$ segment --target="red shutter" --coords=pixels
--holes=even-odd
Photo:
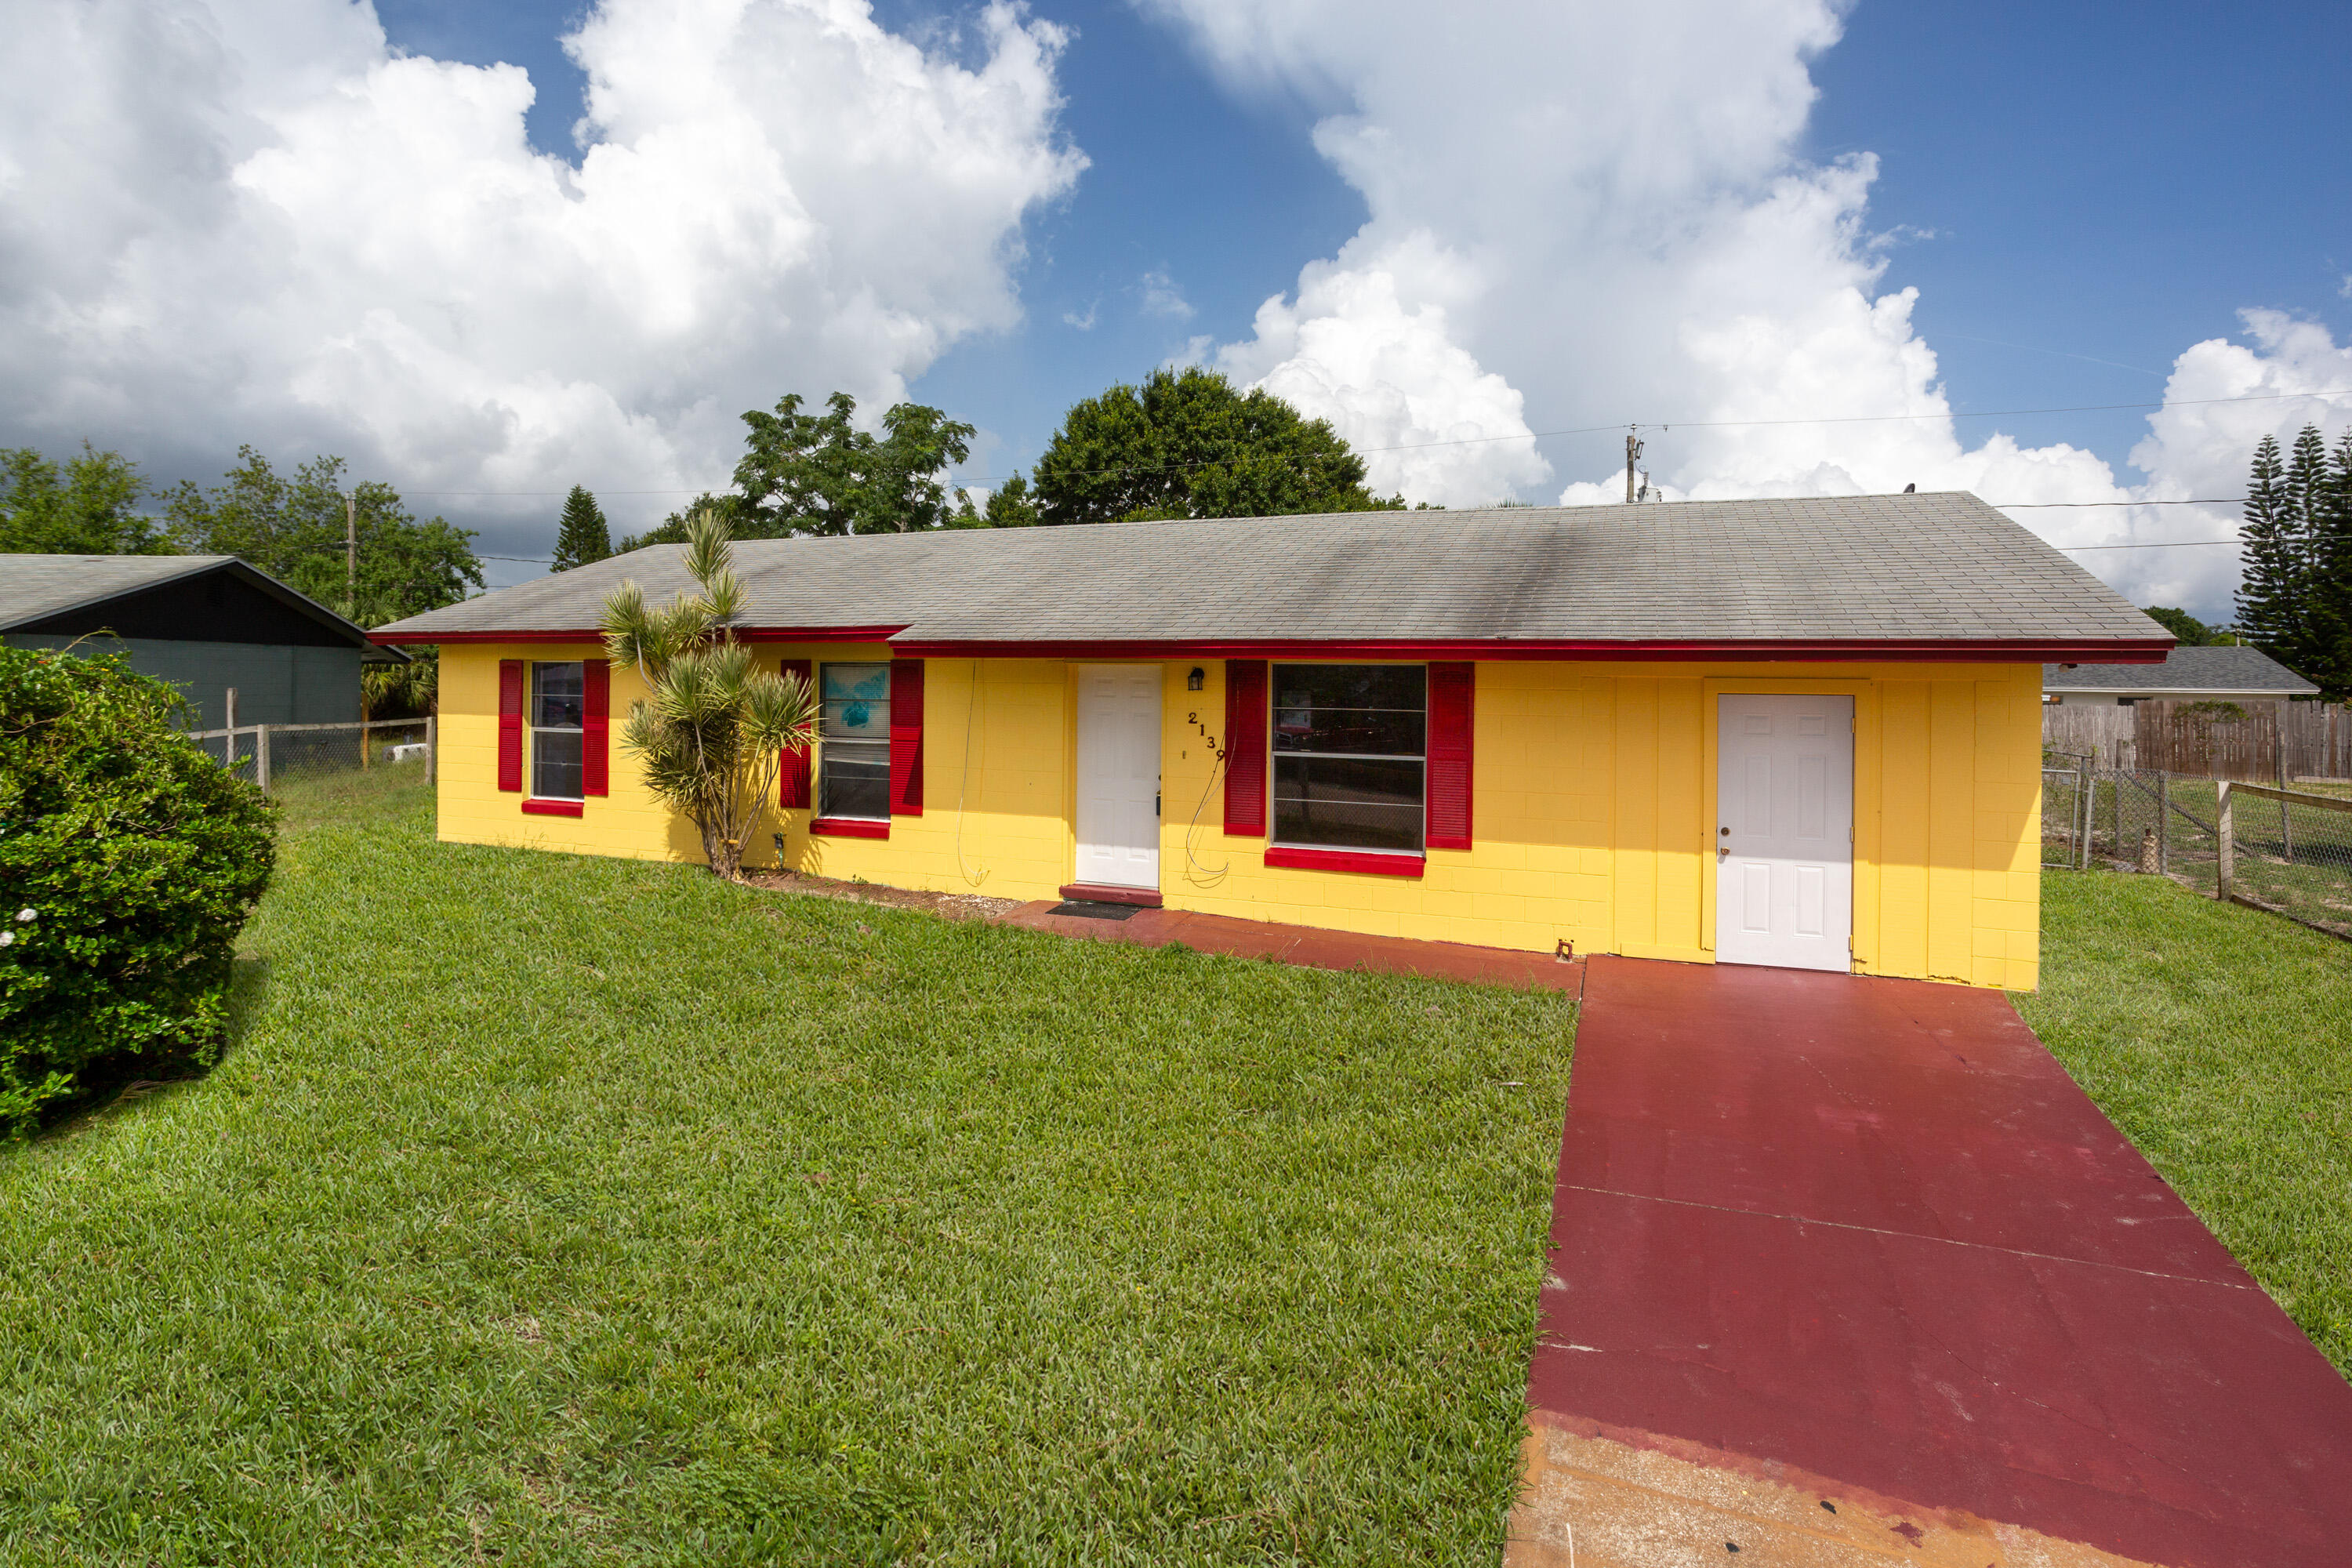
[[[923,811],[923,752],[924,661],[917,659],[897,659],[890,666],[890,735],[889,739],[890,812],[892,816],[921,816]]]
[[[522,788],[522,735],[525,662],[518,659],[502,659],[499,665],[499,710],[498,734],[498,789],[502,792],[520,792]]]
[[[1263,836],[1266,831],[1267,681],[1268,666],[1264,660],[1228,660],[1225,665],[1225,778],[1224,832],[1235,836]]]
[[[785,748],[781,753],[779,805],[785,809],[806,809],[811,805],[812,762],[811,748]],[[805,684],[814,685],[814,666],[809,659],[785,659],[782,665],[782,673],[788,678],[796,676]]]
[[[1427,667],[1428,707],[1425,846],[1432,849],[1467,849],[1472,847],[1473,828],[1472,807],[1475,664],[1464,663],[1433,663]]]
[[[583,796],[609,796],[609,749],[610,663],[605,659],[587,659],[583,665],[583,769],[582,786]]]

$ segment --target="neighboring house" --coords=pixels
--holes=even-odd
[[[2244,646],[2175,647],[2161,664],[2060,663],[2045,665],[2042,679],[2045,700],[2064,705],[2127,706],[2153,699],[2205,700],[2233,702],[2271,701],[2318,695],[2319,689],[2255,647]]]
[[[909,888],[1123,900],[1276,921],[1540,951],[1782,964],[2031,988],[2038,968],[2040,665],[2161,659],[2171,636],[2066,558],[1969,494],[1339,515],[797,539],[738,543],[745,605],[738,628],[777,668],[811,676],[825,704],[814,755],[787,759],[780,858],[793,868]],[[441,645],[439,836],[606,855],[695,859],[698,846],[614,752],[612,721],[644,691],[634,669],[606,666],[595,631],[605,593],[634,577],[656,603],[689,585],[677,546],[656,546],[377,629],[380,640]]]
[[[215,729],[226,723],[226,693],[236,690],[238,724],[352,721],[360,718],[362,662],[407,662],[404,652],[371,642],[365,630],[234,556],[146,555],[100,556],[0,553],[0,637],[8,647],[128,652],[131,668],[182,689],[198,710],[193,728]]]

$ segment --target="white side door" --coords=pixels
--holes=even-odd
[[[1077,728],[1076,879],[1077,882],[1158,890],[1160,765],[1160,668],[1156,665],[1082,665],[1078,671]]]
[[[1717,962],[1848,972],[1852,963],[1853,701],[1850,696],[1724,695],[1719,698],[1717,848]]]

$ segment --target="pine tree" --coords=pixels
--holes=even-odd
[[[2246,641],[2283,658],[2297,636],[2295,608],[2301,575],[2301,553],[2291,498],[2284,482],[2284,468],[2276,439],[2266,434],[2254,451],[2242,515],[2242,575],[2236,595],[2236,628]]]
[[[559,573],[608,558],[614,553],[607,523],[590,491],[575,483],[564,502],[551,570]]]
[[[2342,433],[2314,489],[2309,531],[2309,621],[2313,651],[2312,666],[2302,672],[2320,686],[2330,700],[2341,700],[2352,692],[2352,428]]]

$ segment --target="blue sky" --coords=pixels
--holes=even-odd
[[[1831,0],[1501,0],[1433,15],[1410,0],[1038,0],[1024,11],[848,0],[33,0],[0,82],[0,158],[30,174],[0,196],[0,346],[19,374],[0,393],[0,444],[114,446],[162,480],[216,475],[247,440],[289,464],[325,449],[480,532],[498,583],[535,573],[563,489],[588,482],[623,530],[647,524],[732,467],[740,411],[791,391],[934,402],[984,432],[963,479],[977,485],[1032,463],[1069,403],[1176,358],[1212,363],[1330,419],[1371,458],[1376,484],[1447,504],[1610,500],[1626,421],[1643,422],[1652,475],[1668,498],[1971,488],[2139,598],[2226,612],[2231,552],[2137,546],[2229,531],[2229,512],[2173,503],[2236,490],[2248,448],[2264,431],[2351,421],[2352,289],[2341,16],[2322,6],[1834,5]],[[587,151],[572,141],[588,79],[559,41],[573,32],[603,93]],[[2173,409],[1978,414],[2172,398]]]
[[[2238,310],[2263,304],[2314,318],[2352,339],[2352,178],[2340,15],[2311,5],[1864,5],[1846,12],[1844,37],[1812,65],[1820,93],[1806,148],[1816,159],[1868,150],[1882,160],[1868,221],[1895,240],[1885,286],[1920,288],[1919,321],[1960,411],[2155,401],[2183,346],[2238,331]],[[1072,199],[1032,222],[1021,329],[962,343],[915,382],[911,392],[1003,437],[994,469],[1031,463],[1069,403],[1178,355],[1193,334],[1240,338],[1260,301],[1292,287],[1303,262],[1335,252],[1366,218],[1365,203],[1310,146],[1318,107],[1291,95],[1230,91],[1177,31],[1126,5],[1048,0],[1032,9],[1074,31],[1062,72],[1067,133],[1091,162]],[[572,159],[584,79],[557,42],[583,10],[576,3],[380,0],[377,11],[396,47],[479,65],[505,60],[527,67],[541,91],[528,121],[534,145]],[[2140,411],[2005,419],[2025,439],[2088,445],[2120,468],[2147,424]],[[1180,321],[1145,310],[1139,279],[1166,272],[1197,314]],[[887,26],[917,35],[952,22],[953,11],[887,3],[876,8]],[[1628,416],[1673,417],[1674,408],[1627,408]],[[1638,72],[1672,73],[1672,59],[1652,58]],[[1581,438],[1614,451],[1617,437]]]

